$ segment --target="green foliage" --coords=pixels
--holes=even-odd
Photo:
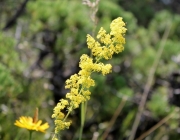
[[[23,64],[15,63],[14,62],[14,61],[18,62],[20,61],[19,59],[19,55],[17,51],[16,51],[14,47],[15,45],[15,40],[12,38],[1,33],[0,34],[1,49],[0,53],[1,63],[12,71],[19,71],[23,68],[22,67],[21,65]]]
[[[123,136],[127,136],[128,138],[129,134],[128,130],[130,129],[133,122],[133,117],[134,117],[136,112],[135,111],[137,110],[132,110],[132,111],[128,113],[126,117],[125,116],[123,123],[122,121],[122,126],[121,133],[125,135]]]
[[[0,138],[5,139],[12,139],[10,135],[7,132],[12,129],[13,130],[12,126],[14,121],[13,122],[14,118],[13,116],[14,112],[12,109],[12,105],[13,105],[16,98],[22,91],[23,89],[21,82],[20,80],[19,82],[20,77],[16,76],[18,75],[22,72],[23,66],[22,62],[20,61],[19,56],[17,52],[14,48],[15,44],[15,40],[12,38],[5,35],[1,33],[0,36],[0,42],[1,46],[0,51],[0,57],[1,61],[0,66],[0,105],[1,103],[0,110],[1,113],[0,118]],[[7,125],[7,122],[11,122],[9,123]]]
[[[13,97],[22,91],[22,87],[15,81],[17,80],[15,75],[14,74],[14,73],[18,74],[22,69],[22,65],[23,66],[19,59],[19,57],[17,51],[14,50],[15,40],[14,42],[13,38],[8,37],[2,34],[0,34],[0,41],[2,48],[1,46],[0,57],[1,61],[0,66],[0,84],[1,82],[0,89],[0,93],[1,91],[0,97]]]
[[[0,84],[1,82],[0,91],[1,92],[0,97],[8,96],[12,98],[13,97],[17,94],[21,92],[22,90],[21,86],[16,83],[16,81],[9,71],[8,68],[4,67],[1,63],[0,65]]]
[[[58,1],[50,2],[52,1],[47,1],[37,0],[39,1],[35,2],[32,1],[28,3],[28,15],[29,13],[32,18],[32,22],[31,23],[32,27],[35,27],[36,23],[38,26],[38,24],[42,25],[38,28],[39,26],[36,27],[35,31],[46,28],[49,28],[53,30],[64,30],[67,26],[72,32],[72,30],[75,31],[74,26],[79,26],[88,25],[83,27],[87,29],[91,25],[88,16],[88,12],[85,7],[80,2],[76,1]],[[81,11],[85,11],[86,12],[81,12]],[[73,11],[73,15],[72,13]]]
[[[120,97],[129,99],[133,97],[133,90],[129,88],[125,87],[121,87],[123,88],[120,88],[120,90],[117,95]]]
[[[172,27],[167,40],[154,78],[152,90],[148,99],[146,106],[147,111],[150,112],[150,119],[158,121],[170,114],[174,106],[169,104],[169,95],[170,89],[167,83],[169,83],[169,77],[172,72],[178,71],[180,67],[178,59],[180,50],[180,42],[179,38],[180,34],[180,15],[166,9],[154,11],[154,3],[158,5],[154,0],[148,1],[117,1],[101,0],[98,7],[97,17],[97,25],[91,21],[90,14],[91,8],[82,4],[82,1],[72,0],[70,1],[60,0],[51,1],[37,0],[35,1],[29,1],[23,16],[18,18],[17,24],[5,32],[0,33],[0,104],[0,139],[6,140],[13,139],[27,139],[28,135],[27,131],[17,128],[13,125],[14,121],[21,115],[33,115],[35,106],[40,108],[40,117],[50,123],[51,127],[46,135],[36,134],[34,135],[37,140],[50,139],[53,128],[53,122],[51,116],[54,103],[52,95],[47,88],[49,86],[46,73],[47,71],[43,73],[43,78],[39,79],[36,77],[27,77],[22,74],[27,72],[35,61],[39,50],[34,49],[35,40],[37,44],[42,44],[41,33],[45,30],[49,30],[57,33],[57,39],[55,47],[52,49],[58,56],[65,65],[62,70],[62,73],[67,72],[67,68],[74,69],[71,64],[79,61],[79,55],[89,52],[86,46],[86,33],[95,34],[102,25],[108,32],[110,22],[119,16],[123,17],[127,27],[126,43],[124,52],[116,56],[110,63],[114,66],[120,69],[117,71],[113,70],[109,76],[105,77],[98,75],[94,75],[97,84],[92,90],[92,98],[89,103],[86,122],[94,124],[84,134],[84,138],[91,139],[87,136],[92,136],[94,132],[100,131],[104,131],[104,128],[99,128],[99,124],[109,121],[117,108],[123,97],[128,99],[121,113],[116,121],[116,125],[112,129],[112,138],[117,139],[125,139],[129,136],[133,121],[136,114],[138,105],[134,100],[140,100],[142,92],[147,81],[150,69],[156,57],[158,49],[161,43],[163,35],[168,25]],[[154,133],[147,138],[151,139],[162,139],[164,135],[173,140],[179,139],[178,130],[179,116],[177,115],[171,119],[163,126],[156,130]],[[13,15],[15,7],[19,6],[18,2],[22,2],[22,0],[17,1],[13,6],[11,0],[7,0],[8,4],[3,7],[4,11],[0,8],[3,19],[8,19]],[[22,31],[20,43],[23,47],[20,49],[15,47],[17,42],[14,37],[15,27],[22,26]],[[52,56],[46,58],[43,64],[48,70],[53,63]],[[79,126],[76,120],[78,117],[76,112],[71,116],[75,118],[73,126],[77,131]],[[64,131],[61,137],[69,135],[69,131]],[[2,20],[0,27],[5,26],[5,21]],[[29,55],[25,61],[22,56]],[[75,136],[75,130],[70,133]],[[145,124],[140,124],[140,126],[145,127]],[[26,39],[27,46],[24,44]],[[118,129],[118,134],[114,134],[117,132],[116,129]]]
[[[167,89],[163,87],[159,88],[156,91],[156,93],[153,93],[153,94],[150,101],[148,101],[147,106],[147,107],[155,118],[159,118],[158,117],[169,115],[167,114],[172,110],[171,107],[170,105],[169,107],[168,100],[167,91],[166,91]]]

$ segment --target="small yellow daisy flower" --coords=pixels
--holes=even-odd
[[[48,123],[46,123],[42,124],[42,120],[38,120],[38,110],[37,108],[33,119],[32,117],[21,116],[18,121],[17,119],[16,122],[13,124],[19,127],[34,131],[39,131],[44,133],[46,129],[50,128],[49,127]]]

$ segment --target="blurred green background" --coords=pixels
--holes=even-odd
[[[51,117],[54,107],[59,99],[63,98],[67,92],[64,88],[64,82],[72,74],[77,73],[79,69],[78,65],[79,57],[84,53],[90,54],[86,44],[86,34],[96,35],[100,27],[104,27],[108,31],[112,20],[121,16],[126,24],[127,29],[125,49],[122,53],[115,55],[113,59],[104,63],[111,63],[113,67],[112,73],[105,77],[95,73],[93,77],[96,81],[96,86],[92,88],[92,92],[91,99],[88,103],[85,126],[84,127],[83,139],[88,140],[93,139],[93,136],[98,133],[100,139],[117,108],[125,97],[127,100],[115,123],[107,136],[106,140],[125,140],[129,137],[137,110],[149,73],[157,54],[164,33],[170,25],[171,26],[154,78],[136,135],[137,138],[168,115],[176,107],[177,112],[167,122],[147,136],[145,140],[176,140],[180,139],[180,117],[178,109],[180,105],[180,17],[180,2],[177,1],[167,0],[100,0],[97,6],[93,8],[83,4],[83,1],[79,0],[1,0],[0,3],[0,100],[0,140],[24,140],[28,139],[28,131],[14,126],[15,120],[22,116],[33,116],[36,107],[39,107],[39,119],[49,123],[50,127],[46,134],[40,133],[33,133],[33,140],[50,140],[54,132],[54,123]],[[76,140],[78,137],[78,132],[80,124],[80,112],[78,109],[72,113],[70,117],[73,123],[69,130],[66,130],[61,133],[62,140]],[[92,14],[97,11],[95,15],[94,22],[92,20]]]

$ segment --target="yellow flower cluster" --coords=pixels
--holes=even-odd
[[[89,88],[95,85],[95,81],[91,78],[91,74],[94,72],[99,72],[105,75],[111,72],[112,66],[109,64],[105,64],[99,61],[102,59],[111,59],[113,54],[116,53],[122,52],[124,49],[123,45],[125,41],[124,35],[127,29],[125,27],[124,28],[125,24],[122,20],[123,19],[119,17],[111,22],[110,27],[111,31],[108,35],[106,32],[102,27],[99,31],[97,36],[97,40],[99,40],[99,42],[95,40],[92,36],[88,35],[87,36],[87,43],[88,47],[91,51],[94,58],[92,58],[85,54],[83,54],[80,58],[79,66],[81,69],[78,74],[75,74],[71,76],[67,81],[66,79],[66,84],[65,89],[69,89],[69,93],[66,94],[66,99],[61,99],[60,101],[54,109],[54,114],[53,112],[52,118],[55,118],[55,123],[56,127],[55,129],[55,133],[56,135],[59,131],[69,127],[71,123],[71,121],[66,121],[67,117],[72,110],[78,108],[81,103],[86,101],[90,99],[90,93]],[[66,109],[69,111],[66,115],[62,112]]]
[[[92,54],[99,59],[103,58],[107,60],[107,59],[111,59],[113,54],[116,53],[122,52],[124,49],[123,43],[124,44],[125,44],[125,40],[124,35],[127,29],[123,26],[125,26],[125,24],[122,20],[120,17],[112,21],[111,25],[110,23],[110,27],[111,31],[110,34],[107,34],[105,30],[101,27],[101,28],[98,33],[97,38],[101,42],[95,41],[95,40],[92,36],[88,35],[87,36],[87,42],[88,48],[92,50]]]

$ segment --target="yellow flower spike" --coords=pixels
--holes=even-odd
[[[34,118],[31,117],[21,116],[18,121],[17,119],[16,122],[13,124],[19,127],[24,128],[28,130],[37,131],[43,132],[44,133],[46,129],[50,128],[49,127],[49,124],[47,123],[45,123],[41,125],[42,121],[43,120],[38,120],[38,109],[36,109],[34,116]]]
[[[55,118],[55,134],[59,133],[59,131],[60,131],[70,127],[71,122],[67,120],[68,115],[75,109],[79,107],[80,104],[90,99],[91,92],[89,91],[90,87],[94,86],[95,85],[95,81],[91,78],[91,74],[94,72],[98,72],[103,74],[101,75],[105,75],[111,72],[112,66],[109,64],[105,64],[101,62],[101,58],[106,60],[111,59],[114,53],[119,53],[123,51],[124,49],[125,40],[124,35],[125,34],[127,29],[123,26],[126,26],[121,17],[118,18],[114,20],[113,20],[111,24],[110,25],[110,29],[111,29],[110,33],[106,33],[105,29],[101,27],[96,37],[98,41],[95,40],[92,36],[88,34],[87,37],[87,45],[89,49],[90,49],[93,56],[93,57],[88,56],[87,54],[83,54],[80,58],[79,66],[81,69],[78,74],[75,74],[70,77],[66,82],[65,89],[69,89],[69,93],[66,94],[66,99],[60,100],[60,101],[54,109],[54,111],[52,117]],[[65,109],[66,108],[68,112],[65,116],[63,112],[61,111]],[[53,140],[57,139],[54,135]]]

